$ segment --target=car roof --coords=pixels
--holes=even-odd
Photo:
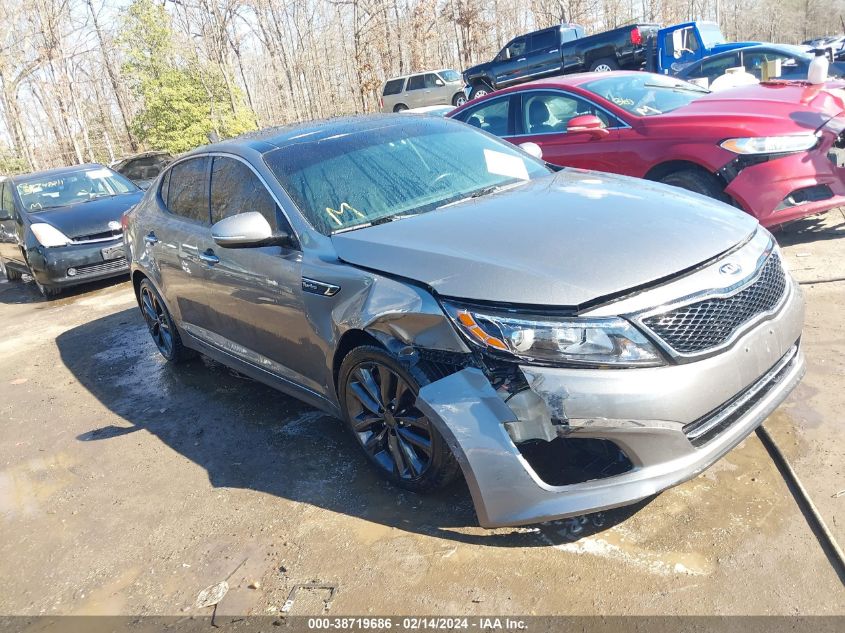
[[[403,79],[413,76],[430,73],[440,73],[446,71],[455,70],[451,68],[441,68],[434,70],[423,70],[402,75],[392,76],[386,79],[385,83],[396,80]]]
[[[281,148],[307,142],[312,142],[396,126],[408,126],[410,118],[393,113],[389,114],[370,114],[339,117],[274,127],[252,132],[227,140],[197,148],[184,156],[190,156],[218,151],[241,153],[250,150],[263,154]],[[413,117],[442,121],[441,117]]]
[[[619,76],[640,75],[643,71],[614,71],[611,73],[604,73],[586,72],[546,78],[520,84],[502,91],[516,91],[539,87],[555,87],[578,86],[601,78],[608,75]]]
[[[14,175],[9,178],[15,183],[26,182],[33,180],[64,176],[81,171],[91,169],[98,169],[107,168],[103,165],[98,163],[87,163],[71,166],[67,166],[40,171]]]

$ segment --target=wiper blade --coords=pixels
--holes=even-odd
[[[471,199],[475,199],[481,197],[494,193],[498,191],[510,188],[523,183],[521,182],[517,182],[504,185],[494,185],[481,188],[469,194],[451,202],[442,205],[436,208],[441,209],[456,205]]]
[[[680,83],[672,85],[659,84],[645,83],[643,87],[669,89],[679,91],[694,92],[698,92],[706,94],[710,94],[710,91],[704,88],[690,84],[684,84]]]
[[[332,235],[383,224],[413,216],[414,214],[398,214],[394,215],[389,215],[378,218],[368,222],[340,228],[332,232]]]

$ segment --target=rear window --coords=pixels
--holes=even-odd
[[[404,78],[400,79],[396,79],[390,80],[386,82],[383,91],[383,96],[398,94],[402,91],[405,80]]]

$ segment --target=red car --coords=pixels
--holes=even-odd
[[[675,78],[643,72],[616,72],[599,74],[589,73],[540,80],[499,91],[456,109],[448,115],[518,144],[530,142],[541,146],[543,159],[553,164],[612,172],[671,184],[735,204],[769,227],[845,204],[845,89],[845,82],[832,81],[822,86],[785,82],[746,86],[715,94]]]

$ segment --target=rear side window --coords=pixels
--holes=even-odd
[[[214,157],[212,166],[210,199],[212,223],[215,223],[227,217],[245,212],[260,212],[275,231],[277,227],[277,205],[264,185],[247,165],[235,159],[224,157]]]
[[[531,36],[530,41],[530,50],[539,52],[557,48],[559,45],[558,29],[547,29]]]
[[[401,93],[405,80],[404,78],[400,79],[395,79],[387,81],[384,87],[383,92],[383,96],[387,96]]]
[[[169,173],[166,202],[168,210],[174,214],[195,221],[207,224],[209,220],[209,203],[207,169],[209,161],[209,157],[201,157],[184,161],[174,166]]]
[[[458,118],[468,124],[488,132],[497,136],[507,136],[509,133],[509,120],[510,96],[497,99],[481,104],[477,107],[466,110],[460,114]]]
[[[421,89],[424,88],[424,75],[415,75],[408,79],[407,89],[408,91]]]

